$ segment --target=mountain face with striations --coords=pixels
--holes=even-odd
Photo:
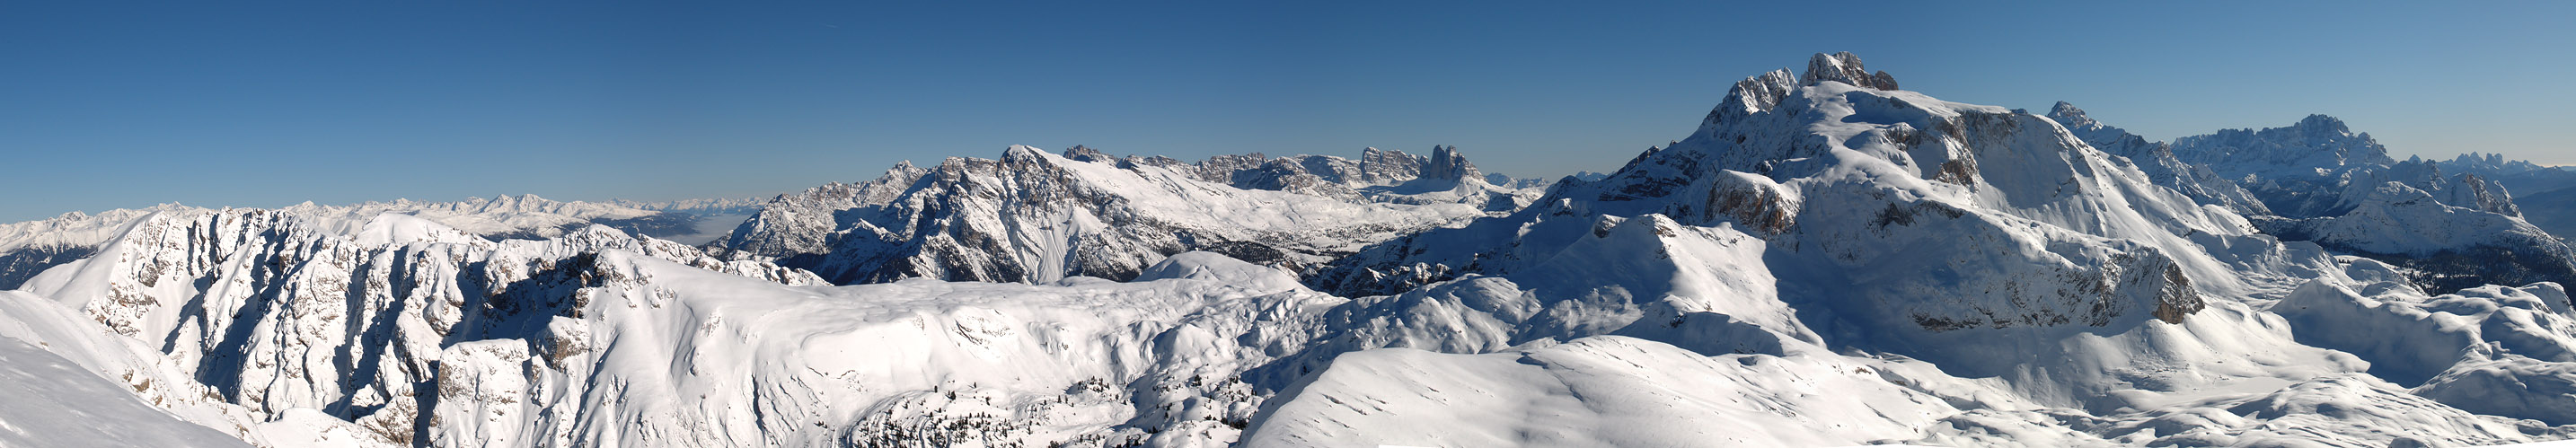
[[[2173,152],[2173,146],[2169,143],[2149,141],[2142,137],[2097,121],[2088,116],[2085,111],[2065,102],[2057,102],[2048,114],[2049,118],[2060,123],[2078,138],[2101,151],[2129,159],[2145,174],[2157,184],[2188,195],[2196,202],[2225,206],[2242,215],[2271,215],[2271,211],[2263,201],[2240,185],[2219,174],[2207,165],[2185,162]]]
[[[951,158],[932,168],[899,165],[873,181],[852,185],[834,184],[778,197],[710,249],[734,259],[770,261],[815,271],[838,283],[872,283],[919,277],[958,281],[1046,283],[1077,275],[1127,281],[1168,255],[1202,249],[1292,270],[1319,264],[1366,244],[1519,208],[1536,193],[1493,186],[1454,147],[1437,147],[1429,157],[1370,148],[1359,161],[1321,155],[1265,159],[1260,154],[1221,156],[1193,164],[1163,157],[1112,157],[1083,146],[1058,155],[1014,145],[999,159]]]
[[[1567,177],[1540,190],[1503,187],[1447,146],[1423,155],[1367,149],[1360,157],[1229,155],[1198,162],[1013,146],[997,159],[952,158],[931,167],[900,164],[867,183],[826,185],[770,199],[724,239],[698,247],[601,226],[507,217],[516,210],[585,217],[521,199],[511,205],[120,211],[5,226],[10,247],[78,247],[29,254],[23,286],[0,294],[0,387],[30,388],[0,406],[0,444],[37,446],[120,443],[285,446],[1857,446],[2458,446],[2576,438],[2576,309],[2563,285],[2449,270],[2437,250],[2495,244],[2510,254],[2548,254],[2503,188],[2462,167],[2388,160],[2379,146],[2329,120],[2159,144],[2092,120],[2069,104],[2042,114],[1933,98],[1842,52],[1737,81],[1684,138],[1638,154],[1612,173]],[[753,211],[710,201],[638,210]],[[2432,289],[2426,278],[2503,283]],[[63,420],[48,402],[107,420]],[[88,424],[85,432],[5,429]]]

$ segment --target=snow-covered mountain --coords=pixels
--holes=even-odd
[[[2389,165],[2396,162],[2387,155],[2387,149],[2365,133],[2354,133],[2339,119],[2319,114],[2306,117],[2291,126],[2260,129],[2229,129],[2210,134],[2179,138],[2173,144],[2173,151],[2180,160],[2191,163],[2210,164],[2218,173],[2232,178],[2253,175],[2264,178],[2291,179],[2324,176],[2354,168]]]
[[[386,213],[410,215],[491,240],[556,238],[595,225],[609,226],[634,235],[661,237],[691,234],[701,212],[756,210],[758,204],[737,200],[697,200],[660,203],[555,201],[531,195],[503,195],[493,199],[475,198],[454,202],[426,202],[402,200],[331,206],[308,203],[273,210],[277,213],[298,215],[312,224],[338,232],[350,231]],[[0,288],[15,288],[44,269],[90,256],[100,247],[144,217],[159,214],[196,214],[216,211],[171,203],[144,209],[117,209],[94,214],[72,212],[50,219],[0,225]]]
[[[2098,150],[2130,159],[2144,173],[2157,184],[2188,195],[2196,202],[2225,206],[2243,215],[2271,215],[2271,211],[2261,200],[2238,184],[2210,169],[2208,165],[2184,162],[2173,152],[2171,144],[2149,141],[2142,137],[2092,119],[2083,110],[2065,102],[2057,102],[2047,116],[2064,126],[2077,137]]]
[[[756,213],[767,200],[758,198],[717,198],[715,199],[691,199],[655,202],[635,201],[621,199],[608,201],[608,204],[622,207],[671,213],[684,213],[696,215],[746,215]]]
[[[1741,81],[1688,139],[1646,153],[1603,181],[1559,184],[1537,205],[1520,213],[1386,243],[1338,263],[1314,283],[1346,294],[1436,290],[1462,282],[1508,282],[1536,300],[1522,306],[1466,306],[1470,328],[1509,328],[1508,344],[1634,334],[1706,355],[1859,352],[1929,362],[1945,373],[2022,402],[1964,406],[1932,431],[1894,416],[1949,412],[1898,406],[1928,401],[1881,393],[1892,405],[1733,397],[1723,402],[1759,402],[1781,415],[1864,409],[1907,430],[1891,439],[2056,446],[2109,443],[2238,443],[2284,437],[2363,445],[2390,444],[2396,436],[2360,415],[2400,415],[2444,423],[2407,436],[2466,443],[2514,440],[2519,432],[2434,404],[2366,371],[2359,358],[2297,342],[2298,331],[2267,310],[2305,285],[2342,285],[2422,296],[2395,268],[2262,234],[2224,203],[2200,203],[2125,158],[2097,150],[2052,119],[2000,108],[1945,102],[1897,89],[1845,54],[1818,56],[1803,74],[1778,71]],[[1622,428],[1789,427],[1703,406],[1670,418],[1654,400],[1602,403],[1570,398],[1667,390],[1686,403],[1721,402],[1700,395],[1727,388],[1643,386],[1673,364],[1626,360],[1645,368],[1577,382],[1547,359],[1560,349],[1522,350],[1486,369],[1464,356],[1428,356],[1387,364],[1342,364],[1359,376],[1400,380],[1324,390],[1328,403],[1482,403],[1497,390],[1568,390],[1555,412]],[[1341,440],[1408,431],[1404,414],[1366,405],[1314,404],[1312,413],[1268,419],[1326,435],[1279,440]],[[1505,418],[1423,436],[1438,440],[1505,441],[1531,432],[1531,421]],[[2373,410],[2306,423],[2323,429],[2304,434],[2270,432],[2242,415],[2306,419],[2317,405]],[[1573,444],[1642,444],[1699,437],[1683,433],[1573,430],[1546,437],[1612,433],[1635,439],[1554,438]],[[1738,435],[1748,443],[1830,444],[1872,442],[1874,438],[1815,440],[1810,426],[1791,435]],[[1540,379],[1460,383],[1406,372],[1486,372],[1476,377]],[[2232,410],[2233,418],[2151,430],[2152,422]],[[1892,375],[1883,380],[1939,396],[1942,381]],[[1461,318],[1414,319],[1420,335]],[[1428,303],[1407,316],[1462,308]],[[1603,245],[1625,237],[1646,245]],[[1853,428],[1867,424],[1821,416]],[[1311,384],[1296,396],[1319,396]]]
[[[602,250],[685,264],[695,270],[783,284],[821,284],[821,280],[806,272],[748,261],[722,262],[675,242],[634,238],[600,225],[542,240],[493,241],[410,214],[385,213],[359,222],[293,208],[212,210],[164,207],[125,223],[88,258],[47,269],[7,297],[6,336],[68,351],[80,366],[121,382],[142,398],[203,424],[260,443],[333,435],[400,444],[425,434],[434,404],[438,352],[457,342],[544,334],[550,314],[580,315],[583,288],[612,280],[596,268]]]
[[[2314,114],[2289,127],[2228,131],[2179,139],[2175,144],[2155,143],[2097,122],[2072,105],[2060,102],[2050,115],[2094,147],[2130,158],[2160,184],[2184,193],[2201,203],[2224,205],[2246,216],[2265,233],[2289,240],[2315,242],[2340,253],[2369,256],[2408,268],[2419,286],[2442,292],[2491,284],[2525,284],[2535,282],[2576,282],[2576,249],[2526,219],[2506,185],[2487,176],[2520,176],[2524,179],[2544,178],[2543,169],[2528,163],[2507,163],[2499,157],[2463,157],[2451,162],[2389,159],[2385,148],[2366,134],[2354,133],[2338,119]]]
[[[703,249],[588,225],[546,239],[493,240],[427,215],[169,207],[10,228],[16,240],[92,241],[0,298],[0,376],[96,376],[44,383],[44,400],[87,400],[132,391],[96,411],[144,426],[187,422],[264,446],[1839,446],[1894,443],[1960,446],[2454,446],[2576,437],[2576,316],[2564,287],[2549,282],[2428,291],[2411,268],[2276,234],[2303,225],[2336,247],[2448,247],[2521,231],[2509,200],[2478,203],[2480,182],[2345,150],[2310,185],[2336,184],[2331,215],[2248,216],[2278,203],[2236,180],[2302,171],[2219,169],[2060,108],[2049,115],[1934,99],[1842,52],[1739,81],[1689,135],[1595,179],[1571,177],[1530,195],[1494,186],[1445,146],[1424,157],[1370,150],[1360,158],[1226,156],[1199,162],[1013,147],[999,159],[953,158],[928,168],[902,164],[869,183],[833,184],[772,199],[726,240]],[[2356,232],[2435,228],[2375,222],[2447,213],[2452,234],[2342,241]],[[2251,138],[2230,141],[2308,163],[2285,143]],[[2322,132],[2288,132],[2350,149],[2373,146]],[[23,409],[0,403],[0,423],[19,424]]]
[[[1014,145],[999,159],[951,158],[930,169],[901,164],[873,181],[852,185],[833,184],[773,199],[763,210],[709,249],[735,259],[772,261],[817,272],[838,283],[875,283],[919,276],[947,280],[1046,283],[1073,275],[1128,280],[1167,255],[1196,250],[1218,251],[1240,259],[1295,269],[1324,262],[1367,244],[1517,208],[1536,194],[1493,186],[1452,147],[1439,147],[1428,157],[1370,148],[1359,161],[1319,155],[1264,159],[1260,154],[1218,157],[1190,165],[1165,157],[1111,157],[1087,147],[1074,147],[1060,156]]]
[[[2481,154],[2472,152],[2438,164],[2446,172],[2473,174],[2494,181],[2512,190],[2514,202],[2521,205],[2522,217],[2532,224],[2561,239],[2576,235],[2576,171],[2561,167],[2545,167],[2526,161],[2504,159],[2501,154]]]

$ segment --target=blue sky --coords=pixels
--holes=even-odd
[[[2335,114],[2405,156],[2492,152],[2549,164],[2576,164],[2576,145],[2563,136],[2576,101],[2573,3],[2359,3],[2045,4],[1805,2],[1576,4],[1569,2],[1432,3],[766,3],[753,6],[388,1],[226,6],[10,2],[0,10],[0,222],[160,203],[252,207],[533,193],[557,199],[749,197],[871,177],[901,159],[930,164],[949,156],[995,157],[1011,143],[1059,149],[1081,143],[1116,154],[1162,154],[1190,159],[1223,153],[1355,155],[1366,146],[1416,151],[1455,144],[1488,171],[1527,176],[1613,169],[1647,146],[1684,137],[1734,80],[1776,68],[1801,67],[1811,52],[1852,51],[1912,89],[1950,100],[2043,110],[2057,99],[2075,102],[2102,120],[2160,140],[2231,128],[2283,126],[2311,113]]]

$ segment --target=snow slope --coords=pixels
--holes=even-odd
[[[79,447],[155,446],[176,447],[220,447],[249,446],[242,441],[206,427],[188,423],[137,399],[128,389],[84,370],[70,361],[31,344],[12,338],[0,338],[0,396],[9,397],[0,407],[0,445],[12,446]]]

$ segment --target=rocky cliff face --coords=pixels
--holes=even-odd
[[[409,215],[383,214],[355,228],[337,228],[329,221],[290,211],[239,209],[218,211],[174,209],[139,217],[90,258],[52,269],[28,282],[26,291],[59,300],[112,334],[141,341],[169,364],[130,366],[120,376],[151,400],[228,406],[261,422],[283,418],[290,409],[318,410],[370,439],[404,445],[441,430],[435,413],[440,382],[440,350],[455,342],[499,338],[542,339],[551,318],[579,318],[588,298],[574,290],[615,285],[643,288],[642,281],[601,265],[602,251],[623,251],[705,269],[787,284],[822,284],[813,274],[756,262],[723,262],[673,242],[636,239],[602,226],[548,240],[495,242]]]
[[[791,194],[783,194],[762,205],[760,212],[748,219],[725,237],[707,246],[709,252],[724,256],[739,254],[768,254],[774,257],[829,252],[831,245],[830,238],[839,218],[834,214],[844,210],[889,204],[931,171],[904,161],[871,181],[854,184],[832,183]]]
[[[2352,167],[2389,165],[2396,161],[2387,155],[2387,149],[2365,133],[2353,133],[2341,120],[2325,115],[2311,115],[2290,126],[2260,129],[2230,129],[2211,134],[2179,138],[2173,142],[2173,151],[2182,162],[2210,165],[2222,175],[2237,179],[2250,174],[2266,178],[2302,178],[2343,171]]]

